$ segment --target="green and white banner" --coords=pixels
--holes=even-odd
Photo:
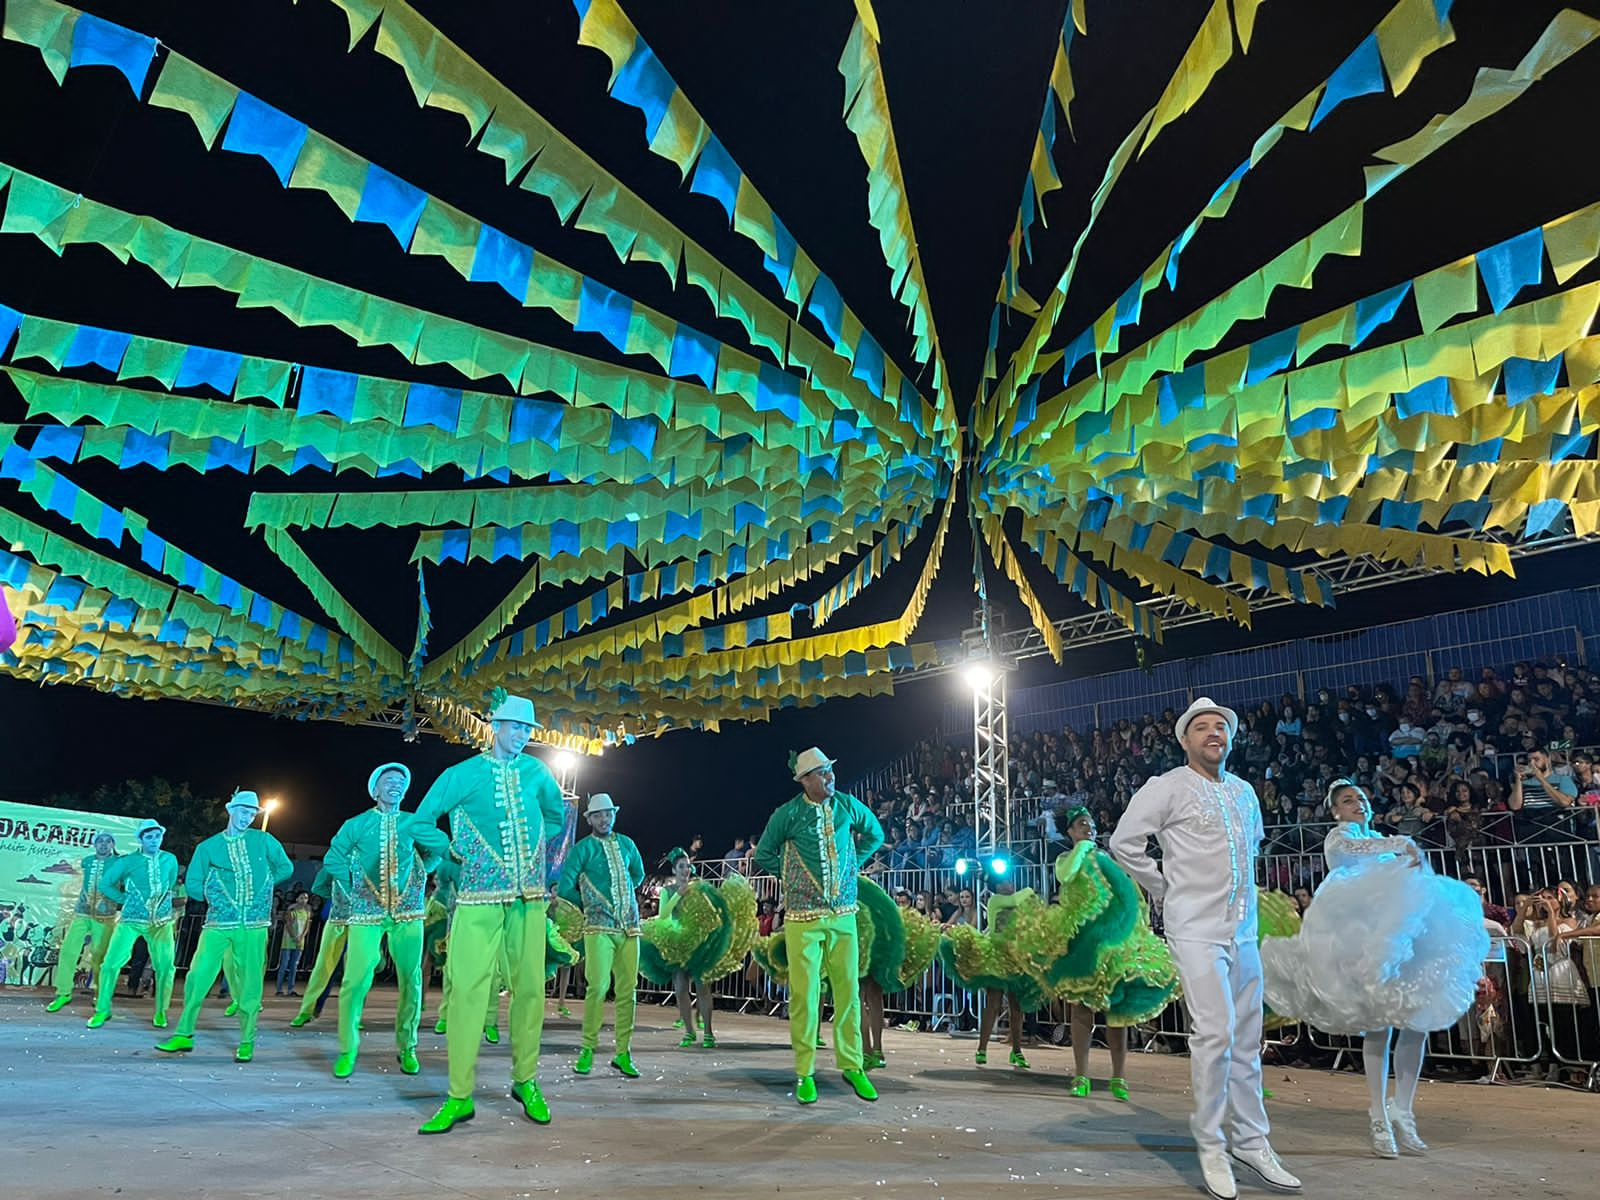
[[[82,885],[81,861],[93,851],[92,840],[97,833],[110,832],[117,840],[116,852],[124,854],[137,850],[134,835],[141,819],[28,805],[0,801],[0,986],[26,986],[43,982],[71,916]]]

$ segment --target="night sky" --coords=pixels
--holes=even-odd
[[[520,308],[496,288],[466,283],[441,261],[403,256],[384,227],[349,223],[322,194],[281,189],[262,160],[204,149],[186,116],[138,104],[113,70],[74,70],[58,88],[33,48],[0,42],[0,160],[124,209],[398,300],[599,357],[615,357],[597,335],[576,335],[553,315]],[[975,393],[996,286],[1040,112],[1064,3],[878,0],[886,79],[936,318],[961,408]],[[866,168],[842,118],[837,60],[850,26],[852,6],[625,0],[626,11],[719,137],[892,356],[911,369],[906,322],[865,214]],[[561,229],[544,199],[506,186],[499,163],[464,146],[460,118],[416,106],[399,70],[364,44],[348,54],[344,15],[325,0],[257,6],[83,2],[81,8],[143,31],[430,192],[652,305],[743,345],[737,324],[713,319],[697,291],[671,291],[657,269],[621,266],[598,238]],[[26,800],[156,774],[214,793],[245,785],[285,800],[272,829],[289,841],[320,841],[366,802],[363,783],[375,763],[397,757],[412,766],[420,788],[464,752],[432,737],[407,745],[397,731],[290,722],[218,707],[134,701],[0,678],[0,715],[7,749],[5,799]],[[1600,192],[1600,159],[1581,150],[1571,114],[1593,112],[1593,66],[1581,57],[1386,191],[1369,209],[1364,256],[1325,264],[1314,291],[1279,294],[1266,320],[1236,327],[1223,350],[1442,264],[1593,201]],[[1266,126],[1332,70],[1392,3],[1263,6],[1249,55],[1225,69],[1199,104],[1127,172],[1087,244],[1059,333],[1069,336],[1097,316],[1201,207]],[[1462,102],[1478,65],[1512,66],[1562,4],[1461,0],[1452,9],[1458,42],[1434,57],[1402,97],[1347,105],[1310,138],[1289,134],[1233,205],[1185,251],[1180,292],[1152,295],[1137,333],[1147,337],[1196,307],[1359,197],[1366,156]],[[899,753],[964,695],[954,678],[909,685],[896,699],[842,701],[715,734],[676,733],[586,762],[579,789],[611,791],[648,857],[699,829],[717,851],[789,795],[786,752],[817,743],[839,759],[842,780]],[[607,60],[576,42],[576,16],[569,2],[415,2],[438,26],[676,223],[756,285],[770,284],[754,247],[721,227],[720,208],[682,187],[675,167],[645,150],[639,113],[604,96]],[[208,289],[171,290],[147,271],[86,247],[56,257],[32,237],[0,236],[0,301],[30,313],[331,367],[461,386],[450,370],[408,367],[387,349],[358,350],[334,330],[299,330],[269,310],[244,311]],[[1155,98],[1209,5],[1208,0],[1090,0],[1088,35],[1073,46],[1075,140],[1057,151],[1065,187],[1050,197],[1024,286],[1042,296],[1065,261],[1111,150]],[[69,473],[102,499],[136,508],[173,541],[277,600],[314,615],[309,594],[242,524],[248,493],[414,485],[347,476],[124,471],[93,461]],[[1590,548],[1524,562],[1517,583],[1468,577],[1347,598],[1336,613],[1286,609],[1260,615],[1250,635],[1214,624],[1172,635],[1160,656],[1201,653],[1593,582],[1600,557]],[[409,648],[415,625],[414,529],[306,534],[305,550],[392,643]],[[479,621],[525,568],[505,563],[429,569],[434,649],[446,647]],[[958,521],[919,638],[956,636],[972,621],[971,546]],[[926,537],[828,629],[897,615],[922,563]],[[1077,674],[1132,665],[1129,643],[1074,654],[1066,669]],[[1044,577],[1039,594],[1057,617],[1082,610],[1066,590]],[[50,528],[68,528],[2,483],[0,500]],[[575,589],[531,603],[519,627],[572,601]],[[1013,627],[1027,620],[1003,579],[992,590]],[[0,381],[0,420],[20,420],[21,401]],[[1027,665],[1021,683],[1062,677],[1048,661]],[[819,596],[851,562],[781,604]]]

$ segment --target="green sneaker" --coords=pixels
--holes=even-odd
[[[701,1043],[703,1048],[716,1048],[717,1042],[714,1036],[707,1034]]]
[[[232,1001],[227,1006],[224,1013],[225,1017],[232,1017],[237,1014],[239,1006],[237,1001]]]
[[[500,1040],[500,1034],[497,1026],[487,1026],[484,1030],[484,1038],[487,1043],[492,1044],[498,1044]]]
[[[415,1053],[414,1049],[407,1049],[397,1055],[401,1071],[407,1075],[417,1075],[420,1070],[420,1064]]]
[[[446,1133],[457,1124],[472,1120],[475,1114],[474,1105],[472,1099],[457,1099],[452,1097],[447,1099],[435,1115],[418,1129],[418,1133],[425,1135]]]
[[[1114,1077],[1108,1081],[1108,1090],[1116,1100],[1126,1102],[1129,1098],[1129,1092],[1125,1079]]]
[[[97,1012],[90,1017],[86,1023],[88,1028],[93,1029],[103,1026],[110,1019],[110,1012]]]
[[[1078,1098],[1085,1098],[1091,1094],[1091,1080],[1085,1076],[1076,1076],[1069,1082],[1068,1095]]]
[[[1014,1051],[1010,1053],[1009,1060],[1010,1065],[1015,1069],[1022,1070],[1030,1070],[1030,1065],[1024,1055],[1021,1051]]]
[[[168,1016],[164,1013],[155,1013],[152,1018],[152,1027],[159,1029],[164,1029],[168,1027]]]
[[[855,1091],[858,1097],[865,1101],[874,1101],[878,1099],[878,1094],[864,1070],[847,1070],[842,1073],[845,1080]]]
[[[314,1019],[314,1013],[301,1011],[290,1022],[291,1028],[299,1028],[304,1026]]]
[[[695,1046],[696,1042],[695,1035],[691,1032],[686,1032],[680,1040],[679,1045],[680,1048],[687,1048]]]
[[[574,1066],[575,1074],[586,1075],[591,1072],[594,1055],[594,1049],[585,1047],[581,1049]]]
[[[881,1053],[864,1054],[864,1066],[866,1070],[880,1069],[886,1067],[886,1057]]]
[[[614,1056],[609,1065],[616,1069],[626,1078],[640,1078],[640,1073],[633,1064],[630,1052],[623,1051]]]
[[[176,1035],[163,1042],[157,1044],[155,1048],[160,1052],[169,1053],[180,1053],[192,1051],[194,1047],[194,1041],[192,1037],[181,1035]]]
[[[71,996],[57,996],[45,1006],[48,1013],[55,1013],[68,1005],[71,1001]]]
[[[551,1119],[549,1109],[536,1082],[530,1082],[512,1084],[512,1096],[521,1103],[525,1114],[529,1119],[538,1124],[549,1124]]]
[[[817,1097],[817,1091],[814,1076],[809,1075],[797,1078],[797,1083],[795,1091],[797,1101],[803,1105],[815,1104]]]
[[[353,1053],[339,1054],[333,1067],[333,1076],[338,1079],[348,1078],[352,1074],[357,1056]]]
[[[253,1042],[241,1042],[236,1050],[235,1057],[235,1061],[239,1063],[247,1063],[253,1061]]]
[[[434,1025],[434,1033],[441,1035],[445,1034],[447,1030],[447,1024],[445,1019],[441,1017]]]
[[[985,1051],[979,1051],[975,1053],[975,1064],[981,1066],[986,1065],[987,1061],[987,1055]]]

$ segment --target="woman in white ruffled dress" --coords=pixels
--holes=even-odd
[[[1366,792],[1349,779],[1330,784],[1330,806],[1337,825],[1325,840],[1324,851],[1330,871],[1318,890],[1296,937],[1264,939],[1261,945],[1267,1002],[1275,1013],[1293,1016],[1331,1034],[1364,1034],[1363,1055],[1370,1095],[1371,1140],[1378,1157],[1397,1157],[1396,1138],[1406,1150],[1420,1154],[1428,1149],[1417,1132],[1412,1110],[1429,1032],[1452,1026],[1472,1004],[1489,946],[1479,898],[1463,883],[1434,873],[1410,837],[1377,835],[1370,827],[1372,811]],[[1386,1100],[1392,1043],[1396,1081],[1393,1101]]]

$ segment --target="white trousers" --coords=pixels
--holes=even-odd
[[[1262,1095],[1261,1046],[1264,1002],[1262,968],[1256,939],[1226,944],[1171,939],[1169,945],[1181,979],[1191,1027],[1189,1042],[1194,1109],[1190,1127],[1199,1149],[1256,1150],[1266,1145],[1269,1126]]]

